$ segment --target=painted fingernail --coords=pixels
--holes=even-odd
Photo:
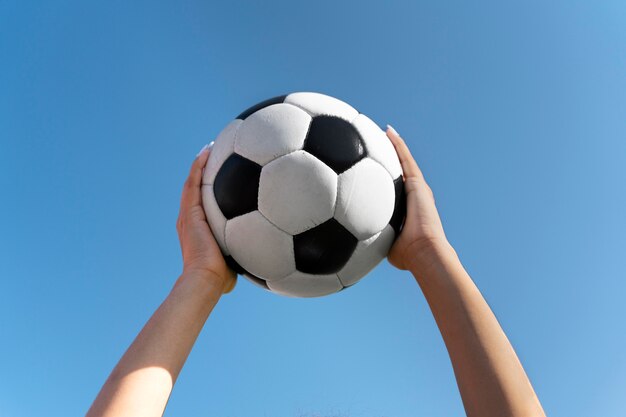
[[[398,133],[391,125],[387,124],[387,129],[390,130],[391,130],[391,132],[397,136],[401,136]]]
[[[211,141],[208,145],[208,149],[212,149],[212,146],[213,148],[215,142],[213,141]]]
[[[200,150],[196,156],[196,158],[200,156],[205,150],[209,149],[210,145],[204,145],[201,150]]]

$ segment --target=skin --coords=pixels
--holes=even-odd
[[[386,132],[401,161],[407,197],[407,218],[400,234],[388,254],[388,260],[394,267],[411,272],[426,298],[446,345],[467,415],[471,417],[545,416],[539,401],[514,350],[490,308],[466,271],[445,235],[432,192],[404,141],[389,125]],[[222,294],[232,291],[236,283],[236,274],[228,268],[207,223],[201,200],[201,176],[211,149],[205,147],[195,159],[183,189],[177,227],[183,258],[183,271],[165,300],[149,320],[113,370],[87,413],[88,417],[112,416],[155,417],[163,414],[173,386],[203,326]]]

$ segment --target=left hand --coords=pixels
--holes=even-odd
[[[184,185],[182,194],[179,214],[176,225],[183,257],[183,275],[199,275],[210,282],[216,284],[222,289],[222,293],[228,293],[235,287],[237,275],[227,265],[208,224],[202,203],[202,197],[201,186],[203,169],[208,159],[210,152],[210,146],[205,146],[196,157],[193,163],[188,177]]]

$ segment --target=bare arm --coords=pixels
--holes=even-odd
[[[206,320],[223,293],[231,291],[235,284],[235,275],[228,268],[211,233],[202,208],[200,187],[202,170],[208,158],[209,150],[203,148],[193,163],[189,177],[185,183],[177,225],[184,261],[183,271],[170,293],[141,331],[111,373],[88,412],[87,417],[113,416],[154,417],[162,415],[175,382]]]
[[[390,126],[386,131],[397,152],[402,164],[407,196],[407,218],[402,230],[389,255],[389,261],[398,268],[411,271],[424,294],[447,347],[467,415],[471,417],[536,416],[545,416],[539,401],[514,350],[493,313],[459,260],[456,253],[447,240],[435,204],[433,194],[405,143]]]

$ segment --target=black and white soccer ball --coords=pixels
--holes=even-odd
[[[401,166],[394,148],[384,132],[371,120],[346,103],[330,96],[311,92],[297,92],[266,100],[246,110],[226,126],[216,139],[203,175],[202,198],[209,225],[229,265],[252,282],[272,292],[291,297],[317,297],[337,292],[356,283],[385,258],[402,225],[405,215],[405,197]]]

